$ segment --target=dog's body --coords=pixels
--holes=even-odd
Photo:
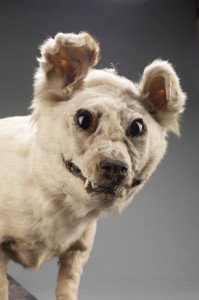
[[[98,62],[99,47],[96,41],[87,33],[76,34],[59,34],[53,39],[47,40],[41,48],[40,66],[35,76],[35,94],[32,107],[33,111],[32,116],[7,118],[0,120],[0,171],[0,300],[8,300],[8,288],[6,272],[7,259],[12,259],[27,267],[37,268],[46,260],[54,256],[59,256],[60,265],[56,293],[58,300],[77,300],[78,287],[83,266],[87,259],[91,250],[94,238],[97,217],[114,211],[119,212],[131,202],[134,196],[154,170],[166,151],[166,138],[168,129],[178,133],[178,114],[183,111],[185,96],[179,85],[179,81],[171,65],[166,62],[157,60],[146,68],[139,84],[134,84],[127,79],[119,76],[112,70],[90,70]]]

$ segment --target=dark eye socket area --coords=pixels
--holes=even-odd
[[[136,119],[132,121],[128,129],[128,135],[132,137],[136,137],[142,135],[144,132],[144,127],[145,129],[144,123],[142,119]]]
[[[96,128],[97,122],[97,120],[95,116],[90,112],[84,109],[79,109],[81,110],[78,110],[75,116],[75,121],[78,126],[79,127],[84,130],[94,132]]]

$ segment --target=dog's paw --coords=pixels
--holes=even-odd
[[[59,33],[57,34],[54,39],[51,38],[44,42],[40,49],[41,49],[40,67],[44,70],[48,79],[50,79],[53,77],[60,77],[63,79],[66,86],[71,84],[85,77],[89,69],[97,63],[99,58],[99,47],[98,43],[89,33],[85,32],[78,33],[80,34],[68,33],[69,34]]]

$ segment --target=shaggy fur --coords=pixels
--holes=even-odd
[[[114,69],[97,70],[91,68],[97,63],[99,56],[99,46],[96,40],[86,32],[78,34],[68,34],[58,33],[54,39],[48,39],[41,47],[41,56],[34,80],[34,98],[32,104],[32,112],[31,116],[6,118],[0,120],[0,239],[0,300],[8,300],[8,285],[6,271],[7,260],[11,259],[27,267],[38,268],[46,260],[54,256],[59,256],[59,269],[56,293],[57,300],[76,300],[83,266],[87,260],[93,244],[97,217],[114,212],[121,212],[132,200],[134,196],[150,176],[165,153],[167,144],[166,139],[168,130],[179,134],[178,116],[182,112],[186,97],[180,86],[178,77],[170,63],[158,59],[146,67],[139,83],[134,83],[127,79],[117,75]],[[87,111],[92,118],[89,128],[84,129],[79,126],[78,111]],[[131,123],[136,127],[135,131],[131,127]]]

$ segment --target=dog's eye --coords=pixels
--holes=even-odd
[[[130,125],[128,131],[128,135],[133,136],[131,137],[135,137],[138,136],[142,134],[144,130],[144,124],[142,119],[137,119],[133,121]]]
[[[80,128],[84,130],[88,130],[92,132],[96,129],[96,119],[93,115],[93,114],[86,110],[82,109],[80,109],[77,113],[75,117],[75,120],[77,124]]]

